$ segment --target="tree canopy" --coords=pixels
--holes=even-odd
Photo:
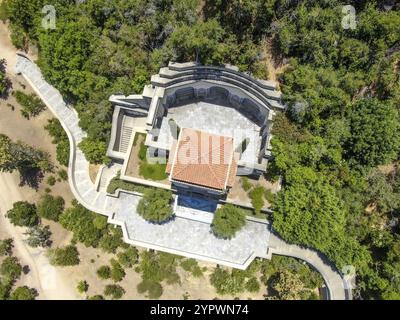
[[[149,190],[145,192],[142,198],[139,202],[137,209],[138,214],[142,216],[146,220],[155,223],[161,223],[166,221],[170,219],[173,215],[173,211],[171,206],[172,198],[172,193],[169,191],[161,189],[157,189],[153,190]]]
[[[6,217],[10,219],[11,223],[17,226],[22,226],[33,227],[39,223],[39,218],[37,214],[36,207],[34,204],[29,203],[25,201],[18,201],[13,204],[13,208],[7,211]]]
[[[237,231],[238,231],[246,224],[246,219],[245,212],[240,208],[230,204],[226,204],[216,210],[211,226],[212,230],[217,237],[225,238],[229,239],[234,237]]]

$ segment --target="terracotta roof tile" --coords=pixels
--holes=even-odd
[[[170,171],[171,179],[201,186],[222,190],[226,188],[227,183],[231,181],[231,175],[236,175],[236,162],[232,164],[234,154],[233,145],[233,138],[215,135],[197,130],[187,128],[183,128],[180,133],[177,144],[175,157],[170,157],[172,164]]]

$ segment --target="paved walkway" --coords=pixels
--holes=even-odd
[[[209,224],[181,217],[177,217],[172,221],[162,225],[151,224],[142,219],[136,212],[136,207],[141,195],[123,192],[119,192],[117,196],[111,196],[101,189],[97,191],[89,176],[89,164],[81,150],[77,146],[87,134],[78,125],[79,119],[75,110],[67,105],[58,91],[44,80],[39,68],[27,58],[18,54],[15,69],[17,74],[22,74],[35,91],[60,121],[68,136],[70,143],[70,157],[68,169],[69,183],[76,199],[89,210],[108,216],[108,222],[122,226],[124,240],[128,243],[135,245],[208,261],[241,269],[245,269],[256,257],[266,258],[272,254],[286,255],[305,260],[321,273],[325,280],[328,288],[330,299],[346,299],[344,285],[341,276],[320,258],[315,251],[300,248],[286,243],[271,233],[269,224],[265,221],[249,220],[246,225],[233,240],[228,241],[215,238],[211,233]],[[268,250],[270,240],[270,250]]]
[[[322,275],[326,285],[328,293],[328,299],[333,300],[344,300],[351,299],[351,290],[345,290],[348,286],[336,269],[326,258],[314,250],[309,249],[287,243],[274,232],[271,232],[269,244],[269,250],[270,254],[275,254],[293,257],[306,261],[309,264]]]

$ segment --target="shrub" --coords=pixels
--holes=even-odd
[[[48,226],[36,225],[38,226],[30,227],[24,234],[28,236],[27,240],[26,240],[29,246],[34,247],[48,247],[52,244],[50,238],[51,234],[50,227]]]
[[[66,170],[64,169],[62,169],[58,171],[58,176],[62,181],[66,181],[68,178],[68,174]]]
[[[0,300],[6,300],[9,296],[10,291],[12,286],[11,285],[8,281],[6,284],[6,282],[0,279]]]
[[[19,26],[14,24],[10,24],[10,34],[12,43],[17,49],[26,50],[27,48],[28,42],[27,37],[23,29]]]
[[[254,188],[249,192],[250,199],[251,197],[251,202],[254,208],[256,214],[259,214],[264,205],[264,196],[265,190],[263,187],[259,186],[258,186]]]
[[[63,198],[59,196],[57,197],[52,196],[52,195],[47,194],[43,196],[42,196],[41,200],[38,205],[37,208],[37,212],[40,217],[51,220],[58,222],[59,216],[63,213],[64,207],[65,202]]]
[[[0,19],[2,22],[6,22],[9,17],[9,15],[7,3],[6,1],[2,1],[0,4]]]
[[[139,256],[138,251],[135,247],[131,246],[128,248],[123,252],[119,252],[117,255],[119,263],[123,266],[129,268],[133,267],[133,265],[137,264],[139,259]]]
[[[12,299],[10,300],[35,300],[35,299],[38,294],[35,288],[30,288],[27,286],[23,286],[15,289],[12,293],[10,298]]]
[[[96,228],[96,229],[101,230],[106,230],[107,226],[107,218],[104,216],[98,215],[93,219],[93,223]]]
[[[41,99],[34,94],[29,95],[17,90],[17,91],[12,92],[15,97],[18,103],[22,106],[21,113],[23,116],[29,119],[30,116],[36,116],[46,108],[45,104],[41,101]]]
[[[227,204],[216,210],[211,226],[213,233],[218,237],[229,239],[233,237],[236,233],[238,231],[244,226],[246,222],[246,218],[245,214],[243,210],[231,204]]]
[[[60,123],[58,119],[53,118],[48,120],[48,124],[44,128],[48,131],[49,135],[53,138],[52,143],[57,144],[56,151],[56,157],[59,163],[65,166],[68,166],[69,158],[69,142],[68,137]],[[60,177],[60,179],[65,180]]]
[[[300,300],[305,289],[304,285],[301,281],[298,275],[287,270],[283,270],[285,271],[280,272],[273,277],[270,282],[270,286],[279,299],[286,300]]]
[[[200,277],[204,274],[203,273],[201,269],[198,264],[198,262],[194,259],[183,259],[180,264],[182,268],[186,271],[190,272],[194,277]]]
[[[109,279],[111,276],[111,268],[108,266],[104,265],[104,266],[99,267],[96,273],[97,273],[98,277],[105,280],[105,279]]]
[[[0,59],[0,97],[6,97],[9,84],[9,80],[7,79],[6,74],[4,70],[5,61],[4,59]]]
[[[107,229],[110,230],[109,233],[103,235],[100,240],[99,243],[100,248],[106,252],[111,253],[115,253],[118,248],[123,244],[122,235],[122,231],[120,227],[117,227],[111,226]]]
[[[74,245],[68,245],[67,247],[61,248],[51,249],[48,251],[48,255],[50,259],[50,263],[53,265],[58,266],[69,266],[78,265],[80,261],[79,257],[79,253],[77,249]]]
[[[243,270],[232,270],[232,272],[228,272],[227,270],[217,267],[211,275],[210,280],[211,284],[215,287],[218,294],[235,294],[243,292],[247,289],[245,287],[245,282],[246,274]]]
[[[273,203],[275,196],[271,191],[272,190],[266,189],[265,188],[264,197],[268,202],[269,204],[273,204]]]
[[[93,296],[88,298],[88,300],[104,300],[104,297],[101,295],[95,295]]]
[[[65,210],[64,213],[59,216],[59,221],[64,228],[68,230],[73,232],[73,240],[81,242],[86,246],[97,247],[101,238],[105,232],[104,230],[100,230],[94,225],[93,221],[98,215],[88,210],[81,205],[75,201],[73,201],[73,206]]]
[[[105,163],[103,164],[108,164],[110,160],[109,159],[106,155],[107,147],[104,141],[96,140],[89,138],[85,138],[80,142],[79,147],[85,155],[85,156],[90,163],[96,164]]]
[[[17,226],[24,226],[31,227],[37,225],[39,222],[39,218],[36,211],[36,206],[25,201],[19,201],[14,203],[12,209],[8,210],[6,215],[10,220],[11,223]]]
[[[260,286],[259,282],[256,277],[252,277],[245,283],[245,287],[248,292],[250,292],[254,293],[259,291],[260,290]]]
[[[114,299],[119,299],[124,295],[125,291],[120,285],[110,284],[105,287],[104,294],[107,296],[111,296],[113,300]]]
[[[150,299],[157,299],[162,296],[163,290],[163,289],[160,283],[149,280],[144,280],[138,284],[137,287],[137,291],[142,294],[146,293],[147,291],[147,297]]]
[[[161,223],[166,221],[170,219],[173,215],[173,211],[171,206],[172,196],[171,191],[160,189],[156,189],[154,190],[145,192],[142,199],[140,200],[137,208],[137,212],[146,220],[155,223]]]
[[[56,178],[52,175],[47,178],[47,182],[50,186],[54,186],[56,182]]]
[[[176,271],[177,261],[181,258],[171,254],[160,252],[159,253],[153,252],[142,252],[139,266],[136,270],[142,274],[142,279],[161,283],[164,279],[169,284],[176,283],[180,282],[180,278]]]
[[[57,144],[63,140],[68,139],[67,135],[58,119],[56,118],[51,118],[53,119],[49,119],[47,125],[44,126],[45,130],[47,130],[49,134],[53,139],[52,142],[53,144]]]
[[[16,257],[6,257],[1,264],[0,269],[0,274],[4,277],[9,281],[12,282],[20,277],[20,276],[22,272],[22,267],[19,261]]]
[[[113,195],[116,191],[118,189],[135,192],[141,193],[145,193],[147,189],[148,190],[155,190],[154,188],[140,185],[125,181],[120,179],[118,174],[116,178],[115,176],[110,182],[107,188],[107,192]]]
[[[60,141],[57,145],[56,150],[56,156],[57,160],[61,165],[68,166],[69,164],[70,147],[68,138],[64,140]]]
[[[0,241],[0,256],[11,255],[12,253],[13,244],[13,240],[12,238],[8,238]]]
[[[245,192],[249,191],[252,187],[253,186],[250,182],[248,177],[243,177],[239,180],[241,181],[241,185]]]
[[[88,283],[84,280],[80,280],[77,286],[77,288],[78,292],[82,294],[82,293],[86,293],[87,292],[89,287]]]
[[[114,282],[118,282],[122,281],[125,276],[125,272],[121,265],[115,259],[111,259],[110,261],[111,265],[111,278]]]

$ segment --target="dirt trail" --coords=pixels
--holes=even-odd
[[[263,62],[264,62],[266,66],[268,71],[269,79],[278,83],[279,81],[278,82],[279,75],[283,73],[285,69],[288,65],[279,60],[275,59],[272,53],[272,41],[273,40],[269,39],[264,42],[263,49],[264,57]]]

